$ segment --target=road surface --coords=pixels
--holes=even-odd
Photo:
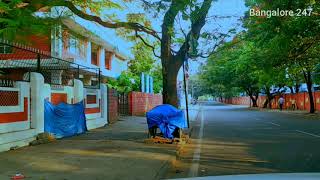
[[[168,173],[167,178],[193,177],[202,176],[229,175],[236,174],[277,173],[282,172],[286,173],[301,172],[320,172],[320,119],[304,114],[296,114],[281,112],[269,112],[253,110],[238,106],[232,106],[220,104],[208,104],[200,107],[196,122],[193,123],[193,135],[195,139],[186,152],[181,155],[181,161],[176,163],[172,171]]]

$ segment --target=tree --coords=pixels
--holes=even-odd
[[[139,40],[138,40],[132,48],[131,51],[134,56],[135,57],[128,62],[128,70],[124,72],[116,79],[111,79],[108,83],[110,87],[114,88],[118,91],[122,93],[127,93],[131,91],[140,91],[141,84],[140,79],[141,74],[143,73],[151,75],[153,79],[154,92],[157,93],[161,92],[162,88],[162,80],[161,67],[156,61],[155,57],[154,57],[151,49],[147,48],[145,44]]]
[[[135,90],[135,89],[140,87],[133,81],[135,81],[135,77],[132,73],[128,72],[122,72],[120,76],[116,79],[109,79],[108,84],[107,83],[108,87],[118,90],[117,91],[117,92],[122,93],[128,93]]]
[[[191,75],[188,81],[188,92],[191,93],[192,97],[192,98],[197,99],[201,96],[207,95],[211,94],[212,95],[210,90],[210,86],[206,86],[208,85],[204,82],[202,80],[199,76],[200,75]]]
[[[287,0],[287,1],[272,2],[265,0],[252,0],[247,2],[251,8],[264,9],[286,9],[296,11],[296,9],[314,9],[310,16],[307,14],[301,16],[273,17],[269,18],[265,17],[248,17],[245,24],[248,29],[249,37],[269,53],[269,56],[272,57],[272,61],[275,66],[285,66],[289,71],[289,76],[294,79],[295,83],[299,83],[300,75],[303,77],[304,81],[307,85],[308,93],[310,101],[310,113],[315,112],[314,100],[312,91],[313,79],[312,74],[315,70],[319,60],[317,52],[319,52],[319,42],[320,38],[319,33],[320,27],[317,18],[314,14],[318,14],[320,3],[313,1],[308,2],[300,0],[298,1]]]
[[[215,85],[215,87],[223,87],[225,97],[229,97],[241,92],[241,91],[245,91],[252,101],[253,107],[258,107],[257,102],[259,95],[260,91],[259,82],[260,71],[256,65],[252,63],[256,55],[256,51],[252,43],[246,41],[235,44],[233,42],[225,43],[223,47],[218,48],[217,53],[211,56],[202,72],[203,73],[201,77],[206,79],[203,80]]]
[[[135,32],[135,36],[143,41],[148,46],[155,50],[153,46],[148,44],[139,33],[143,33],[151,36],[160,42],[160,56],[162,65],[163,83],[163,102],[177,106],[177,90],[176,85],[178,72],[187,56],[191,45],[193,48],[194,52],[201,34],[201,30],[206,23],[206,17],[212,4],[213,0],[205,0],[201,3],[194,0],[178,0],[150,2],[143,0],[143,2],[148,8],[153,7],[159,11],[157,12],[163,11],[164,13],[161,29],[161,37],[157,31],[153,30],[148,22],[142,23],[130,21],[126,22],[120,22],[111,16],[107,16],[107,18],[102,18],[106,8],[121,8],[120,5],[109,0],[104,0],[100,1],[90,0],[85,1],[75,0],[68,1],[62,0],[15,0],[19,6],[14,5],[9,7],[13,9],[17,9],[20,11],[28,12],[29,18],[35,12],[42,8],[48,7],[59,6],[66,7],[71,10],[74,14],[84,19],[95,22],[107,28],[123,28]],[[184,20],[189,20],[190,24],[190,28],[183,38],[179,38],[181,47],[176,50],[172,48],[175,42],[175,30],[176,18],[178,15],[182,15]],[[11,9],[2,8],[1,11],[6,15],[10,14]],[[7,7],[10,3],[10,1],[1,2],[1,7]],[[2,28],[6,29],[10,27],[5,24]],[[9,19],[13,20],[15,17],[10,17]]]
[[[152,76],[154,80],[153,85],[155,94],[156,93],[162,93],[163,89],[163,82],[162,69],[161,65],[157,64],[154,67],[154,68],[151,73],[151,77]]]

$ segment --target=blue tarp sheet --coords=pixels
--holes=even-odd
[[[186,128],[186,122],[183,110],[179,110],[172,106],[167,104],[163,104],[165,105],[160,105],[147,112],[146,116],[147,118],[148,128],[153,128],[151,127],[157,126],[163,134],[165,138],[170,138],[170,139],[174,138],[172,134],[176,128]]]
[[[87,130],[84,110],[84,106],[83,102],[80,102],[76,104],[71,104],[61,103],[57,105],[54,105],[47,100],[45,100],[45,109],[44,128],[45,132],[51,133],[52,134],[57,138],[67,137],[72,136],[83,133]]]

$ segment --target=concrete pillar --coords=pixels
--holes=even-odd
[[[74,89],[75,88],[70,86],[66,86],[64,87],[66,94],[67,92],[67,102],[68,104],[72,104],[73,103],[72,99],[74,98],[74,92],[73,94]]]
[[[87,43],[87,57],[86,62],[91,64],[91,43],[89,40]]]
[[[150,76],[149,79],[149,84],[150,82],[149,86],[150,86],[149,90],[152,95],[153,93],[153,77]]]
[[[51,55],[55,57],[62,58],[63,45],[62,30],[62,26],[60,25],[56,25],[51,31],[51,49]]]
[[[84,89],[82,81],[78,80],[79,79],[74,79],[73,96],[74,94],[74,103],[78,103],[82,101],[84,98]]]
[[[44,91],[43,91],[45,87],[44,84],[44,78],[41,74],[33,72],[32,72],[30,76],[31,96],[32,103],[31,104],[31,128],[36,129],[36,132],[39,133],[43,133],[44,131],[44,99],[45,99],[44,95]]]
[[[146,90],[145,91],[146,93],[150,93],[150,89],[148,88],[150,88],[149,84],[149,80],[150,76],[148,75],[146,75],[146,86],[145,84]]]
[[[44,94],[44,98],[51,102],[51,86],[48,84],[44,84],[44,89],[43,90]]]
[[[105,69],[105,49],[102,47],[101,46],[99,53],[100,67],[101,69]]]
[[[140,84],[141,88],[141,92],[145,92],[145,77],[143,72],[141,75],[141,79],[140,77],[141,81],[141,86]]]
[[[105,84],[101,84],[100,86],[101,94],[101,106],[102,104],[101,111],[102,109],[101,115],[103,119],[105,122],[105,124],[108,124],[108,89],[106,85]]]

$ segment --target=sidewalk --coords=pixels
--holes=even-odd
[[[66,180],[78,180],[133,179],[161,179],[170,166],[176,155],[176,146],[172,144],[146,144],[142,141],[147,137],[147,126],[145,118],[139,117],[126,117],[121,119],[116,123],[106,127],[90,131],[83,135],[59,140],[53,143],[27,147],[11,151],[0,153],[0,180],[10,179],[11,176],[19,172],[26,176],[28,180],[49,180],[53,179]]]
[[[307,112],[309,111],[303,110],[287,110],[285,109],[281,111],[278,109],[259,108],[255,108],[251,107],[247,109],[251,110],[267,112],[270,112],[283,113],[295,115],[299,115],[313,119],[319,119],[320,115],[320,113],[319,112],[311,113]]]

